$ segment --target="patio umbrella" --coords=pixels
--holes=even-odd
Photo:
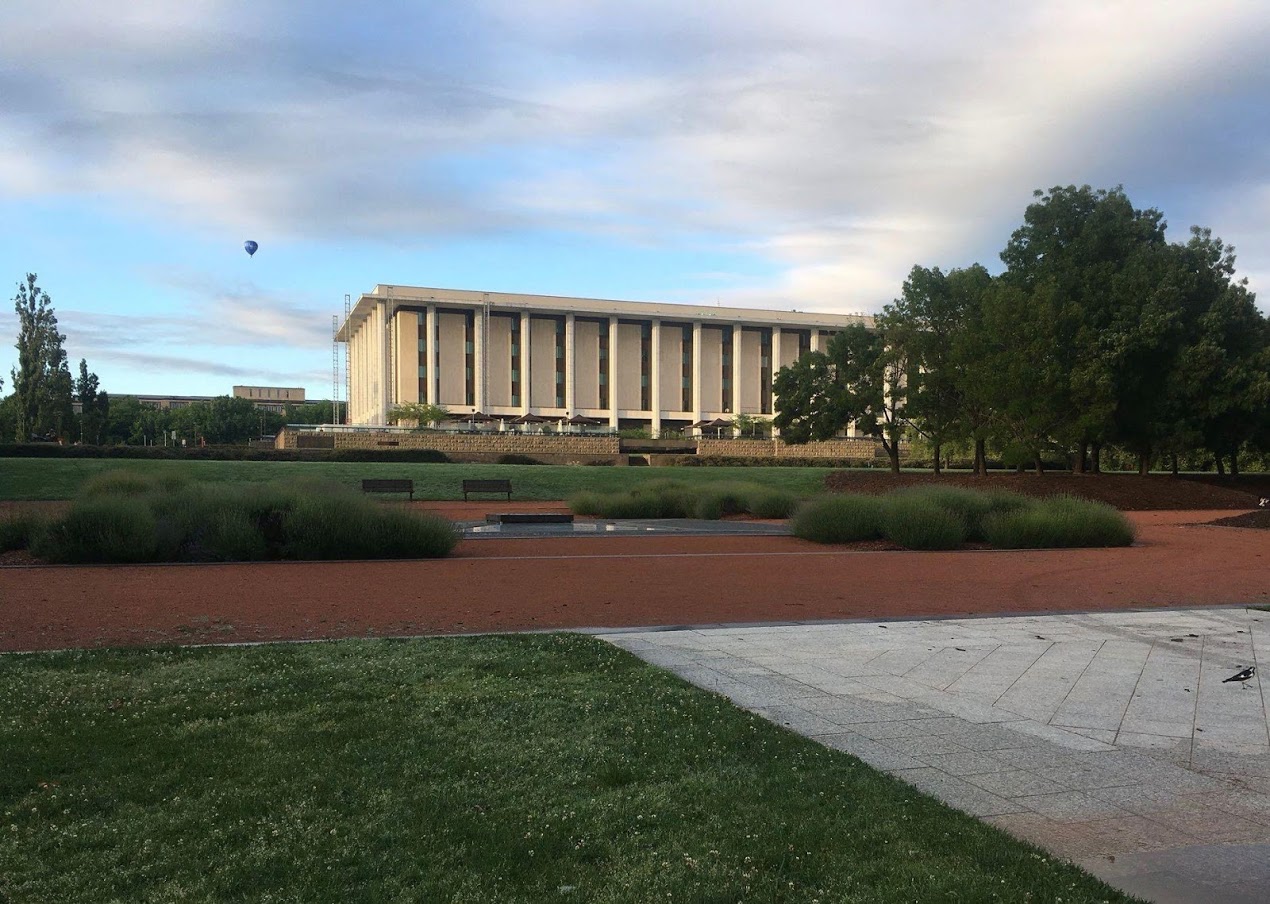
[[[451,417],[455,419],[465,421],[472,424],[479,423],[488,423],[496,419],[491,416],[477,411],[465,414],[463,413],[452,414]]]
[[[564,423],[571,426],[581,426],[598,425],[603,423],[600,419],[579,415],[574,415],[566,420]]]
[[[538,424],[547,423],[548,419],[532,413],[527,413],[511,419],[508,423],[521,425],[528,424]]]

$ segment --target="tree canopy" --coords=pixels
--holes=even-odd
[[[875,330],[841,334],[824,354],[810,353],[775,375],[776,425],[788,443],[830,438],[851,423],[882,440],[897,468],[894,446],[902,435],[931,447],[937,468],[944,446],[974,447],[976,468],[983,470],[988,446],[1012,462],[1066,459],[1083,471],[1090,454],[1097,470],[1101,448],[1111,445],[1134,454],[1144,473],[1154,459],[1204,450],[1238,468],[1238,450],[1246,445],[1266,453],[1270,402],[1270,321],[1260,313],[1245,281],[1236,280],[1234,250],[1206,229],[1194,227],[1186,243],[1169,243],[1161,211],[1135,208],[1121,188],[1057,187],[1038,193],[1000,255],[1006,269],[995,277],[979,264],[946,272],[937,267],[914,266],[896,299],[875,318]]]

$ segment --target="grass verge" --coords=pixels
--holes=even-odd
[[[1130,900],[1092,878],[853,760],[763,721],[599,641],[569,634],[194,650],[104,651],[0,657],[0,829],[0,896],[16,901],[230,900],[381,901],[793,902],[1008,901],[1120,902]]]

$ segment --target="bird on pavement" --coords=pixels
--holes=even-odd
[[[1255,675],[1256,671],[1255,666],[1250,666],[1225,679],[1221,683],[1238,682],[1245,682],[1249,680]]]

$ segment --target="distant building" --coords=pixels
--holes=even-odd
[[[305,392],[304,388],[288,387],[234,386],[232,390],[233,397],[250,399],[258,409],[274,412],[282,413],[287,405],[305,405]],[[187,396],[134,394],[133,396],[142,404],[165,410],[180,409],[194,403],[204,403],[212,401],[215,396]]]
[[[579,415],[601,419],[613,428],[642,427],[654,432],[741,413],[770,418],[774,410],[773,373],[811,350],[824,350],[830,337],[850,324],[873,325],[868,316],[651,303],[380,285],[359,299],[336,335],[348,348],[349,410],[351,424],[384,425],[391,406],[424,401],[456,411],[495,415],[533,414],[553,419]]]
[[[304,388],[292,387],[243,386],[235,385],[232,390],[234,397],[250,399],[259,408],[264,410],[282,413],[288,405],[298,406],[305,404],[305,392]]]

